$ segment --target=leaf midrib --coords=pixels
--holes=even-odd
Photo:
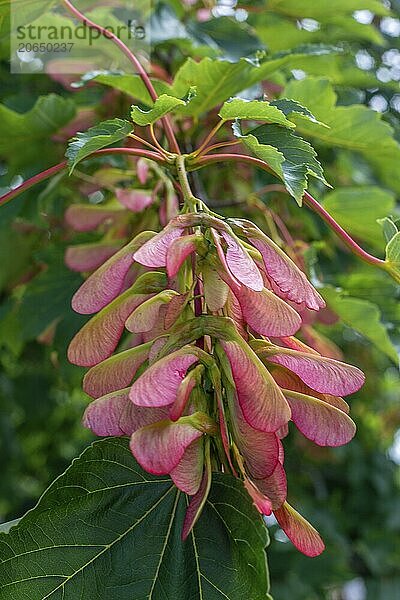
[[[202,573],[199,561],[199,557],[194,530],[192,530],[191,534],[196,564],[196,568],[198,576],[199,598],[198,600],[207,600],[203,594],[203,588],[201,582],[202,577],[206,581],[219,593],[228,600],[230,600],[229,596],[228,596],[211,581]],[[214,504],[208,499],[207,504],[212,507],[221,522],[223,523],[224,527],[236,545],[236,540],[233,536],[226,523]]]
[[[157,568],[153,580],[152,586],[150,590],[148,600],[152,600],[154,591],[158,577],[159,573],[163,560],[166,548],[167,547],[173,523],[175,519],[177,507],[180,495],[180,491],[176,488],[176,496],[169,523],[165,539],[160,555],[160,559],[158,563]]]

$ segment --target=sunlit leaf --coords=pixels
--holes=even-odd
[[[292,129],[295,125],[289,121],[279,107],[273,105],[266,101],[248,101],[238,98],[232,98],[232,99],[224,103],[220,110],[219,115],[223,120],[248,119],[249,120],[260,120],[278,124]]]
[[[131,117],[133,122],[141,126],[152,124],[177,108],[187,105],[195,95],[195,90],[191,89],[184,99],[163,94],[156,99],[153,106],[147,112],[136,106],[132,106],[131,111]]]

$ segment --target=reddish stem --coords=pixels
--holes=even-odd
[[[226,122],[222,120],[220,120],[215,126],[207,135],[201,144],[197,149],[195,152],[196,155],[200,155],[210,142],[215,135],[224,124]]]
[[[269,184],[256,191],[257,195],[258,196],[259,196],[266,193],[275,192],[280,192],[288,194],[288,192],[285,186],[281,184]]]
[[[313,198],[307,191],[303,196],[305,204],[320,216],[329,226],[343,241],[352,252],[368,263],[377,266],[386,268],[386,262],[370,254],[361,248],[333,218],[321,205],[318,201]],[[257,158],[246,155],[238,154],[217,154],[215,155],[200,157],[195,161],[194,166],[202,167],[215,162],[221,162],[233,160],[239,162],[243,162],[251,164],[270,173],[277,174],[265,162]]]
[[[303,198],[305,204],[320,216],[335,232],[339,236],[352,252],[370,264],[380,266],[385,265],[385,261],[378,258],[368,253],[359,246],[347,233],[333,218],[323,207],[323,206],[306,191]]]
[[[234,140],[232,141],[227,141],[208,146],[203,149],[198,155],[199,157],[201,156],[208,155],[208,153],[219,148],[223,148],[239,144],[241,140]]]
[[[149,148],[153,151],[157,152],[158,154],[159,149],[155,146],[146,140],[132,133],[128,134],[128,137],[137,141],[141,144],[148,147]]]
[[[158,140],[155,133],[154,126],[153,124],[150,124],[150,135],[153,141],[155,146],[161,153],[165,153],[165,151],[164,149],[158,141]]]
[[[95,23],[86,17],[68,0],[62,0],[68,10],[82,23],[100,32],[105,38],[110,39],[117,45],[134,66],[137,72],[141,78],[153,101],[157,99],[158,96],[148,75],[141,63],[129,48],[112,32]],[[170,121],[168,117],[164,117],[162,121],[169,144],[172,151],[179,154],[180,150]]]
[[[207,166],[209,164],[216,162],[234,161],[241,162],[247,162],[254,165],[254,166],[258,166],[262,169],[276,175],[272,168],[266,163],[260,159],[255,158],[250,156],[238,154],[232,154],[218,153],[218,154],[199,157],[193,164],[194,168],[199,167]]]
[[[94,152],[86,158],[90,158],[97,155],[108,154],[128,154],[136,156],[141,157],[147,158],[156,162],[163,164],[166,162],[164,157],[160,154],[145,149],[120,147],[118,148],[105,148]]]
[[[28,179],[23,183],[15,188],[11,190],[4,195],[0,197],[0,206],[10,201],[25,191],[29,189],[42,181],[44,181],[59,172],[63,170],[67,165],[67,161],[63,161],[36,175]]]
[[[67,161],[63,161],[28,179],[19,186],[0,197],[0,206],[6,203],[37,184],[49,178],[67,167]],[[125,154],[148,158],[157,162],[162,163],[166,162],[160,154],[143,149],[129,148],[107,148],[96,151],[86,158],[90,158],[97,155],[110,154]]]

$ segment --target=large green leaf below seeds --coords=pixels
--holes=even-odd
[[[92,444],[47,490],[36,507],[6,534],[0,534],[0,600],[28,600],[171,600],[265,600],[269,599],[265,549],[267,542],[266,528],[240,482],[227,475],[214,475],[211,492],[200,519],[186,542],[182,543],[180,537],[187,499],[172,483],[168,477],[154,477],[140,469],[129,451],[127,438],[110,438]]]
[[[398,174],[398,166],[400,158],[400,146],[394,137],[394,129],[383,119],[381,114],[363,105],[337,106],[337,95],[328,79],[309,78],[297,81],[292,81],[285,87],[285,96],[296,100],[306,107],[321,121],[330,127],[324,128],[317,124],[298,119],[294,114],[293,119],[297,126],[297,131],[302,134],[333,148],[342,148],[359,153],[368,161],[387,187],[397,192],[400,191],[400,186]]]

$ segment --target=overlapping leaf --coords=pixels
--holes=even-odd
[[[234,127],[235,136],[239,137],[252,154],[259,158],[269,165],[283,181],[290,194],[295,198],[299,205],[301,205],[303,195],[308,183],[308,177],[311,175],[326,183],[321,165],[317,159],[315,150],[309,143],[289,130],[277,125],[263,125],[244,134],[236,123]]]
[[[331,48],[319,46],[311,46],[295,49],[290,53],[268,57],[260,61],[243,58],[236,62],[225,60],[216,61],[207,57],[198,62],[190,58],[184,63],[177,73],[170,92],[172,96],[181,97],[186,93],[188,88],[192,86],[196,86],[196,96],[188,106],[182,109],[183,114],[196,117],[234,96],[285,67],[295,68],[307,65],[309,61],[313,62],[335,50]]]
[[[386,247],[386,255],[385,260],[387,264],[389,270],[391,274],[398,283],[400,283],[400,232],[397,232],[389,241]]]
[[[285,95],[296,100],[308,108],[318,119],[327,124],[329,128],[324,128],[317,124],[294,118],[299,132],[325,145],[344,148],[359,153],[367,160],[389,188],[396,191],[400,191],[400,185],[398,175],[398,166],[400,158],[400,146],[393,136],[393,128],[383,120],[381,114],[362,105],[342,106],[336,106],[337,97],[330,82],[326,79],[308,78],[303,80],[290,82],[285,89]]]
[[[224,120],[246,119],[251,120],[261,120],[281,125],[289,128],[293,128],[294,124],[286,118],[284,112],[277,106],[265,101],[248,101],[238,98],[233,98],[223,104],[219,112],[219,116]]]
[[[147,106],[151,107],[153,102],[147,89],[141,79],[139,75],[133,74],[117,74],[104,71],[104,72],[95,71],[86,74],[82,79],[82,84],[92,81],[112,88],[120,91],[134,98]],[[166,83],[160,80],[154,79],[150,79],[158,95],[167,94],[171,87]]]

